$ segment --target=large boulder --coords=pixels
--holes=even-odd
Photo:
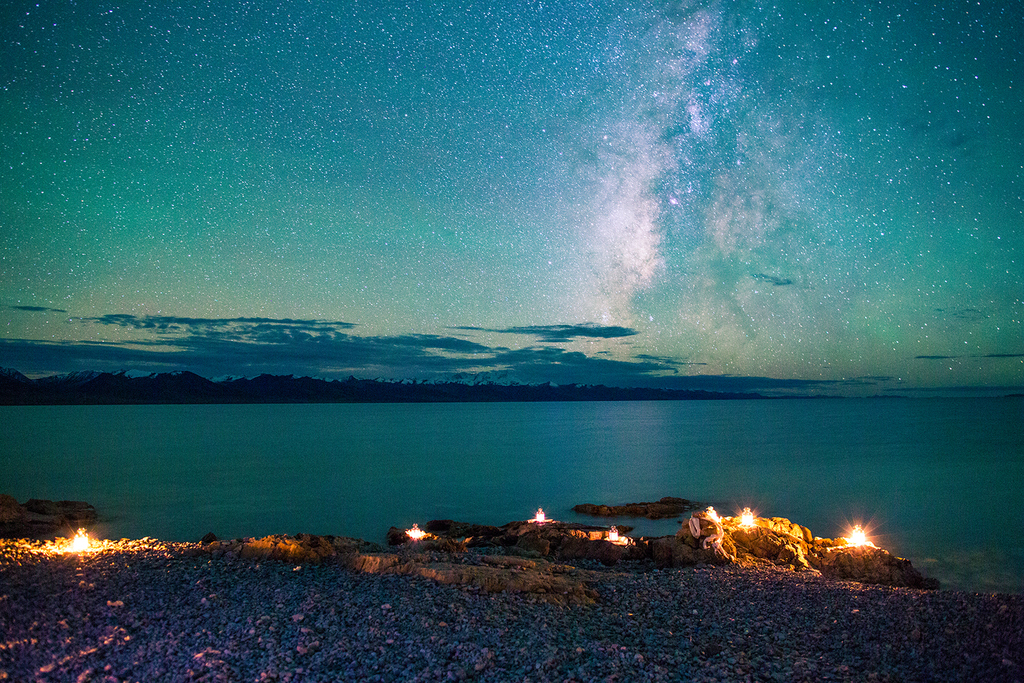
[[[723,553],[718,552],[713,548],[704,549],[697,543],[693,543],[680,534],[676,536],[669,536],[652,539],[648,544],[650,555],[657,567],[662,568],[685,567],[700,564],[711,564],[720,565],[729,564],[732,560]]]
[[[843,548],[834,548],[820,554],[817,558],[816,566],[822,574],[828,578],[899,587],[926,589],[935,589],[939,587],[938,580],[925,578],[914,568],[909,560],[897,557],[882,549],[872,546],[851,546]]]
[[[789,566],[796,570],[810,570],[813,565],[809,558],[811,554],[811,546],[803,540],[802,533],[799,537],[786,532],[777,532],[763,526],[755,526],[751,528],[738,527],[728,532],[728,537],[733,541],[737,556],[751,555],[757,558],[768,560],[779,565]]]

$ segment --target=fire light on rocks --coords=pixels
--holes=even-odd
[[[632,544],[632,539],[626,536],[622,536],[619,532],[616,526],[612,526],[608,531],[606,540],[614,544],[622,546],[626,546]]]
[[[873,543],[868,540],[864,531],[860,525],[855,525],[851,531],[849,536],[845,538],[848,546],[854,546],[859,547],[866,546],[875,547]]]
[[[419,529],[418,524],[414,524],[412,528],[406,531],[407,536],[414,541],[417,541],[423,538],[427,534],[423,530]]]
[[[744,528],[752,528],[755,524],[755,518],[753,513],[749,507],[745,507],[741,513],[740,522],[740,526]]]
[[[72,539],[68,548],[69,552],[84,552],[90,550],[91,546],[91,541],[85,529],[80,527],[77,532],[76,536]]]

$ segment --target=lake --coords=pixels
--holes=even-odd
[[[843,536],[853,522],[864,524],[875,543],[913,561],[916,567],[948,588],[1024,593],[1024,398],[996,399],[857,399],[532,403],[71,406],[0,407],[1,490],[23,502],[30,498],[88,500],[102,516],[96,531],[101,536],[196,541],[209,530],[223,538],[302,532],[351,536],[382,542],[387,528],[442,518],[497,524],[531,517],[539,506],[554,519],[601,523],[571,512],[573,504],[639,502],[671,495],[712,504],[723,514],[734,514],[747,505],[763,516],[786,516],[824,537]],[[674,534],[679,521],[621,520],[638,528],[633,535]]]

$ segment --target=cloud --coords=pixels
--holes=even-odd
[[[67,314],[67,310],[40,306],[18,305],[13,305],[8,307],[14,310],[29,312],[50,312]]]
[[[254,317],[224,318],[201,318],[170,316],[137,316],[129,314],[108,314],[100,317],[76,318],[80,322],[139,329],[152,329],[160,331],[179,331],[186,327],[195,330],[213,330],[217,329],[259,326],[286,327],[292,330],[311,332],[354,329],[356,325],[352,323],[333,321],[281,319]]]
[[[761,273],[759,273],[750,275],[755,279],[764,280],[775,286],[785,286],[794,284],[792,279],[787,278],[781,278]]]
[[[588,324],[530,326],[493,329],[470,327],[454,328],[474,332],[493,332],[532,337],[544,345],[513,349],[452,335],[412,334],[389,336],[360,336],[349,333],[356,326],[336,321],[255,318],[196,318],[112,314],[91,318],[76,318],[76,323],[109,326],[135,331],[131,340],[100,342],[92,341],[0,340],[0,352],[5,364],[35,374],[52,374],[77,370],[165,372],[185,369],[207,377],[292,374],[331,378],[357,377],[446,381],[458,376],[475,376],[485,373],[521,383],[602,384],[613,386],[649,386],[663,378],[678,374],[685,361],[645,354],[624,360],[566,350],[557,345],[581,339],[619,339],[637,335],[636,329]]]
[[[406,379],[445,381],[468,377],[498,378],[502,381],[530,384],[554,383],[746,393],[755,392],[767,395],[874,393],[886,377],[862,377],[838,381],[684,374],[686,366],[701,366],[683,359],[643,353],[616,359],[600,351],[590,354],[558,345],[582,339],[616,339],[634,336],[638,331],[625,327],[586,324],[513,327],[498,329],[459,327],[454,329],[472,332],[494,332],[535,337],[541,344],[519,348],[491,345],[455,335],[416,334],[363,336],[350,333],[355,325],[334,321],[257,318],[189,318],[112,314],[78,321],[135,330],[131,340],[98,341],[0,340],[2,364],[36,376],[82,370],[160,372],[188,370],[209,378],[271,374],[343,379],[351,375],[361,378]],[[1001,357],[1018,357],[1024,354],[992,354]]]
[[[524,335],[533,336],[543,341],[552,343],[569,342],[579,338],[613,339],[633,336],[639,334],[635,329],[619,326],[605,326],[592,323],[571,325],[543,325],[500,328],[458,327],[453,329]]]

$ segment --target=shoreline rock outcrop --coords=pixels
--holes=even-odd
[[[386,532],[389,549],[365,540],[337,536],[304,534],[221,540],[211,533],[203,537],[195,552],[228,559],[287,562],[298,565],[330,563],[341,564],[359,572],[415,575],[486,592],[527,592],[553,602],[583,604],[594,601],[585,566],[613,567],[622,562],[649,562],[659,569],[700,565],[776,566],[799,572],[813,572],[830,579],[921,589],[938,589],[938,581],[924,577],[909,562],[869,543],[856,546],[845,539],[815,538],[811,530],[782,517],[759,518],[744,524],[739,517],[719,517],[710,509],[695,512],[674,536],[634,539],[625,535],[632,527],[609,527],[554,521],[512,521],[500,527],[448,520],[433,520],[425,524],[423,537],[414,541],[405,530],[393,527]],[[85,502],[31,500],[22,505],[9,495],[0,494],[0,537],[37,539],[91,525],[98,518],[94,507]]]
[[[0,494],[0,538],[20,538],[41,539],[58,535],[73,535],[78,528],[91,526],[96,523],[98,516],[96,509],[88,503],[80,501],[55,501],[36,499],[31,499],[20,505],[15,498],[7,494]]]
[[[604,517],[643,517],[654,520],[676,517],[699,507],[699,504],[682,498],[674,497],[664,497],[655,502],[630,503],[619,505],[611,505],[584,503],[573,507],[574,512],[591,516]]]

